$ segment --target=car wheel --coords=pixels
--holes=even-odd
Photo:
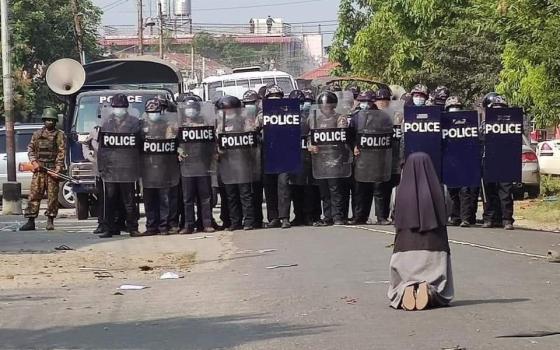
[[[87,220],[89,216],[89,194],[87,193],[77,193],[76,196],[76,215],[79,221],[80,220]]]
[[[528,197],[532,199],[539,197],[540,193],[540,186],[536,185],[538,186],[527,187]]]
[[[64,208],[74,208],[75,206],[75,195],[72,189],[72,185],[69,181],[65,181],[60,183],[59,188],[58,200],[61,207]]]

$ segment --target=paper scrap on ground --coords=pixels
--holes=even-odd
[[[173,272],[166,272],[160,276],[161,281],[162,280],[171,279],[175,279],[184,278],[184,276],[181,276]]]
[[[189,238],[189,240],[198,240],[203,239],[212,238],[215,236],[211,235],[206,235],[204,236]]]
[[[126,285],[122,285],[118,288],[116,289],[121,290],[140,290],[145,289],[150,287],[139,285],[132,285],[124,284]]]
[[[274,269],[283,268],[296,267],[299,265],[297,264],[285,264],[283,265],[275,265],[266,267],[266,269]]]

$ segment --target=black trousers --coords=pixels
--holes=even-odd
[[[513,187],[513,183],[485,183],[484,188],[486,196],[486,202],[484,208],[483,218],[485,222],[489,222],[495,224],[513,224],[514,221],[513,216],[513,195],[512,191]]]
[[[253,203],[255,219],[255,225],[261,227],[264,221],[262,206],[263,202],[263,184],[261,181],[252,183],[253,199]],[[267,209],[268,211],[268,204]]]
[[[96,177],[97,204],[96,210],[97,212],[97,219],[98,225],[101,225],[104,229],[108,230],[108,226],[105,213],[107,212],[106,204],[105,199],[105,193],[103,180],[99,177]],[[119,228],[125,228],[126,217],[124,207],[120,199],[120,195],[118,195],[118,205],[114,217],[116,221]]]
[[[355,182],[354,190],[355,212],[354,219],[360,222],[367,222],[370,214],[374,196],[374,192],[375,184],[373,183]]]
[[[177,191],[177,187],[176,186],[169,188],[144,188],[144,202],[146,217],[146,229],[150,232],[168,232],[170,228],[177,227],[177,203],[171,203],[178,199]],[[171,223],[174,217],[175,222]]]
[[[194,229],[196,224],[195,213],[195,203],[198,207],[199,217],[201,219],[203,228],[207,228],[212,227],[212,185],[210,176],[205,176],[201,177],[182,177],[182,184],[184,203],[185,228]]]
[[[375,213],[378,220],[382,219],[387,220],[390,214],[390,205],[392,192],[395,187],[400,183],[400,174],[392,174],[390,181],[379,183],[375,183],[374,190]]]
[[[345,213],[347,199],[349,194],[348,187],[348,183],[346,178],[338,178],[336,179],[327,179],[319,180],[319,184],[322,203],[323,203],[323,215],[326,220],[344,221],[347,217],[347,212]]]
[[[244,183],[246,184],[225,185],[225,189],[227,196],[229,215],[231,224],[230,227],[253,227],[255,222],[254,219],[254,198],[251,183]]]
[[[219,184],[218,193],[219,191],[220,201],[220,219],[224,228],[227,228],[231,226],[231,223],[229,211],[229,207],[227,193],[224,184]]]
[[[291,197],[293,202],[295,218],[295,221],[300,222],[310,221],[314,222],[320,220],[321,216],[321,199],[319,187],[314,185],[291,185]]]
[[[452,204],[452,208],[450,218],[451,222],[466,222],[470,224],[476,224],[476,213],[478,202],[478,188],[463,187],[461,188],[449,188],[448,191]]]
[[[291,201],[290,197],[289,176],[286,172],[282,174],[273,174],[275,175],[268,174],[264,175],[264,186],[267,208],[267,220],[270,222],[276,219],[289,219],[290,215],[290,209]]]
[[[120,183],[104,182],[105,204],[105,220],[109,233],[116,233],[120,232],[120,228],[117,223],[119,207],[124,206],[127,232],[138,231],[138,218],[135,197],[135,183]]]

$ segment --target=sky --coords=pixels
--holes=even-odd
[[[340,0],[209,0],[192,0],[193,23],[226,23],[230,24],[247,23],[251,17],[260,18],[265,18],[269,15],[283,18],[286,23],[316,22],[337,20],[337,13]],[[95,4],[104,10],[103,25],[121,25],[125,24],[132,25],[137,23],[137,0],[92,0]],[[144,17],[149,17],[151,12],[155,17],[157,0],[144,0]],[[322,30],[327,33],[332,32],[336,29],[336,22],[322,23]],[[327,45],[330,40],[331,35],[326,35]]]

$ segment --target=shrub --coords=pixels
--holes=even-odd
[[[540,186],[542,196],[547,196],[560,195],[560,177],[557,177],[549,175],[543,175],[541,178],[541,182]]]

